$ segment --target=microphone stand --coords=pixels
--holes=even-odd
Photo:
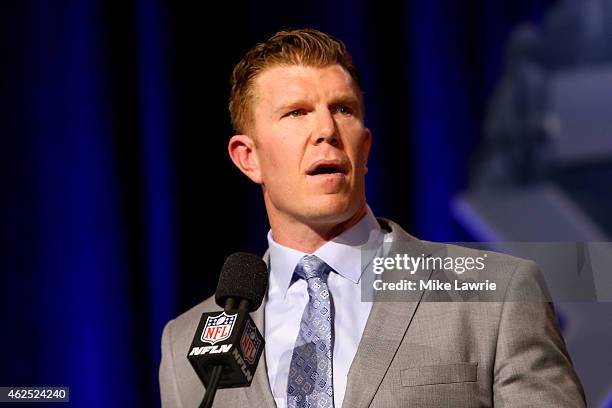
[[[199,407],[200,408],[211,408],[213,403],[214,397],[215,397],[223,366],[218,365],[213,367],[208,387],[207,388],[203,399]]]

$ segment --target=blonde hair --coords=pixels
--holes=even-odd
[[[264,70],[273,66],[284,65],[299,65],[315,67],[324,67],[337,64],[344,68],[350,75],[358,88],[360,101],[363,108],[363,94],[358,69],[353,63],[344,43],[320,31],[310,28],[305,29],[296,29],[282,30],[273,35],[270,39],[253,47],[234,68],[231,77],[231,91],[229,107],[233,128],[238,133],[246,133],[251,127],[254,121],[252,109],[254,98],[254,81]]]

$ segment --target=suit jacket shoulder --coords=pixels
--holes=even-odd
[[[585,407],[584,393],[567,352],[539,269],[534,262],[503,254],[487,251],[487,271],[457,274],[435,268],[419,279],[473,281],[488,277],[499,285],[498,292],[463,298],[452,298],[443,293],[425,289],[415,296],[375,302],[350,371],[343,407],[420,407],[443,406],[482,407],[492,406],[511,407]],[[392,242],[389,256],[400,254],[470,257],[483,256],[483,251],[453,245],[418,240],[390,220],[378,220],[389,234]]]

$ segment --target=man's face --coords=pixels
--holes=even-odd
[[[255,140],[254,154],[257,170],[251,178],[263,185],[265,204],[270,217],[279,217],[287,222],[297,221],[310,226],[334,224],[346,221],[365,208],[364,177],[367,171],[366,163],[371,143],[370,131],[364,127],[362,109],[357,88],[348,72],[338,65],[321,68],[289,65],[272,67],[262,72],[255,81],[255,95],[253,107],[254,124],[251,136]]]

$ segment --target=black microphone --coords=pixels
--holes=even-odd
[[[267,291],[268,275],[267,265],[261,258],[253,254],[238,252],[229,256],[223,265],[215,295],[215,302],[225,310],[216,312],[203,313],[197,329],[187,357],[206,389],[206,393],[200,406],[207,408],[211,406],[217,389],[250,386],[265,344],[264,338],[258,330],[249,313],[259,308]]]

